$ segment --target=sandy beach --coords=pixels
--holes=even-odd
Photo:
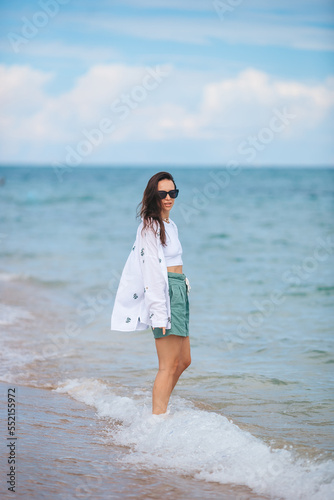
[[[53,390],[0,383],[2,401],[6,402],[8,387],[16,387],[17,433],[15,495],[5,487],[5,477],[9,469],[4,443],[7,436],[4,428],[2,433],[1,488],[1,498],[44,499],[141,499],[150,498],[185,499],[202,498],[227,500],[232,498],[259,499],[259,495],[252,495],[248,488],[229,488],[219,484],[208,484],[202,481],[193,481],[191,477],[172,476],[166,471],[143,469],[139,470],[134,467],[126,467],[117,461],[125,449],[105,443],[106,431],[106,419],[97,419],[93,409],[63,394],[59,394]],[[2,403],[2,422],[6,421],[6,414]]]

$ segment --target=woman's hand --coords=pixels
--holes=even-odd
[[[165,327],[161,327],[163,331],[163,335],[165,335],[166,331],[166,328]],[[153,329],[154,331],[154,327],[152,327]]]

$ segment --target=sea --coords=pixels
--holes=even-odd
[[[199,167],[77,167],[59,174],[56,168],[33,166],[0,168],[0,339],[1,437],[1,498],[48,499],[253,499],[329,500],[334,498],[333,368],[334,358],[334,168]],[[189,280],[191,363],[173,391],[167,413],[157,416],[151,414],[151,392],[158,364],[152,331],[122,332],[110,330],[110,318],[121,273],[134,242],[139,221],[137,210],[149,178],[159,170],[172,173],[180,193],[169,216],[177,224],[183,251],[183,271]],[[14,469],[10,469],[9,458],[14,459]]]

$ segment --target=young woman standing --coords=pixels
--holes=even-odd
[[[155,340],[159,364],[159,369],[155,379],[152,395],[152,414],[161,414],[166,412],[170,396],[181,374],[191,363],[189,335],[189,303],[188,296],[190,289],[189,281],[182,270],[182,247],[178,237],[178,228],[169,216],[179,191],[171,174],[167,172],[159,172],[151,177],[146,187],[140,207],[141,222],[138,227],[136,239],[123,270],[116,296],[111,319],[111,330],[128,331],[141,330],[151,327]]]

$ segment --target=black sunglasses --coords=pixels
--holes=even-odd
[[[159,194],[160,199],[163,199],[167,197],[167,195],[168,193],[170,197],[174,199],[178,196],[179,190],[177,189],[173,189],[175,190],[170,190],[169,192],[165,191],[158,191],[158,196]]]

